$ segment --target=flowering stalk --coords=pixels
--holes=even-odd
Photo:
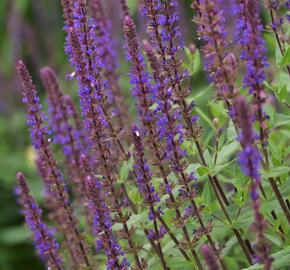
[[[63,177],[61,172],[57,166],[52,154],[47,136],[48,136],[48,132],[47,128],[43,126],[44,120],[44,115],[41,111],[41,106],[39,102],[39,98],[37,95],[35,87],[32,82],[32,80],[26,67],[22,61],[19,61],[17,67],[19,77],[22,84],[23,94],[23,102],[27,105],[28,111],[27,118],[27,122],[30,127],[30,137],[39,157],[41,166],[45,172],[45,177],[44,181],[45,183],[47,196],[53,197],[55,200],[57,215],[62,218],[62,222],[59,225],[64,233],[66,234],[74,256],[77,258],[79,265],[85,264],[89,269],[93,269],[89,261],[87,248],[79,231],[78,232],[77,224],[65,185]]]
[[[182,48],[182,43],[174,47],[173,40],[179,36],[179,30],[176,25],[178,19],[177,14],[171,11],[177,3],[174,1],[164,1],[164,14],[156,14],[156,10],[158,11],[161,9],[148,8],[146,10],[149,20],[153,20],[151,23],[154,27],[163,25],[162,32],[158,31],[158,28],[154,30],[155,36],[155,43],[157,43],[159,48],[158,51],[162,60],[163,68],[169,79],[169,84],[172,88],[174,93],[173,98],[179,105],[188,130],[190,135],[194,140],[200,158],[203,166],[207,166],[199,141],[199,128],[195,128],[196,117],[190,117],[194,104],[187,105],[186,98],[189,94],[189,90],[184,90],[181,84],[182,80],[186,77],[186,71],[180,76],[179,68],[179,64],[176,56],[178,49]],[[212,177],[209,173],[208,177],[216,195],[219,203],[225,215],[231,224],[231,220],[224,204],[229,204],[224,192],[221,187],[216,176]],[[234,229],[233,230],[250,262],[250,256],[238,230]],[[151,1],[153,7],[155,2]],[[168,62],[167,59],[171,59]]]
[[[278,1],[274,0],[265,0],[265,6],[269,13],[271,21],[271,28],[274,33],[275,37],[277,43],[282,56],[284,56],[286,51],[285,52],[285,47],[283,42],[282,39],[282,27],[284,19],[278,16],[278,11],[279,5]],[[289,75],[290,75],[290,66],[286,64],[286,68]],[[290,11],[290,3],[288,0],[288,8]],[[286,3],[286,9],[287,7],[287,1]]]
[[[94,233],[98,238],[97,242],[96,240],[97,249],[104,248],[106,253],[107,259],[107,269],[111,270],[116,269],[124,270],[128,269],[128,260],[124,257],[124,253],[118,243],[113,234],[109,208],[108,207],[105,202],[102,190],[102,186],[99,180],[90,176],[86,176],[86,183],[88,196],[90,203],[90,208],[94,215],[94,220],[93,225],[94,229]]]
[[[109,93],[109,100],[112,104],[114,112],[117,116],[119,125],[121,128],[125,128],[125,121],[127,117],[127,111],[123,96],[122,95],[120,87],[118,83],[118,77],[116,72],[117,66],[117,54],[113,46],[114,42],[110,34],[111,26],[111,22],[105,17],[104,12],[103,6],[100,0],[92,0],[88,2],[92,12],[92,16],[94,20],[94,28],[96,32],[96,47],[99,53],[99,56],[102,61],[104,77],[108,83],[108,89],[111,89],[111,93]]]
[[[43,82],[48,93],[49,100],[50,120],[53,131],[55,135],[55,142],[60,145],[61,145],[64,156],[65,155],[68,166],[70,177],[73,181],[76,189],[75,192],[79,199],[81,204],[85,197],[85,186],[83,181],[80,176],[80,154],[84,152],[85,150],[83,134],[78,118],[76,118],[76,110],[70,97],[62,93],[57,80],[55,72],[49,67],[46,67],[40,70]],[[71,118],[75,122],[71,125]]]
[[[217,91],[218,96],[222,97],[228,107],[229,111],[231,110],[231,100],[234,93],[234,85],[236,78],[236,62],[234,57],[228,50],[228,43],[226,38],[225,25],[225,20],[222,11],[218,9],[219,0],[200,0],[198,5],[194,0],[193,8],[198,9],[200,15],[195,19],[198,26],[198,33],[204,42],[202,50],[204,57],[204,63],[205,69],[214,81]]]
[[[239,42],[243,49],[241,56],[241,59],[245,61],[247,67],[247,71],[244,78],[244,87],[249,89],[249,93],[253,95],[253,103],[255,110],[255,120],[259,123],[260,129],[260,141],[262,146],[263,154],[265,162],[264,166],[267,170],[269,167],[268,138],[269,131],[266,123],[267,117],[263,109],[264,104],[266,103],[267,97],[266,92],[265,94],[263,83],[266,78],[265,73],[265,68],[268,64],[265,54],[266,52],[265,44],[261,33],[263,29],[259,15],[259,7],[257,2],[249,0],[237,0],[235,11],[240,19],[237,22],[237,34]],[[288,223],[290,224],[290,211],[288,211],[286,204],[273,177],[269,177],[270,184],[287,219]]]
[[[259,3],[251,0],[237,0],[236,10],[235,10],[240,19],[237,23],[237,32],[239,44],[242,46],[241,59],[245,61],[247,69],[244,79],[244,87],[249,90],[249,93],[253,95],[253,104],[256,109],[256,119],[259,123],[260,127],[260,140],[264,150],[267,145],[268,132],[266,122],[266,116],[262,109],[267,97],[264,88],[263,83],[266,78],[265,72],[265,68],[268,64],[265,54],[266,52],[265,43],[262,37],[262,33],[263,27],[259,15]]]
[[[168,269],[164,256],[161,245],[161,240],[164,234],[162,227],[158,227],[157,217],[160,213],[161,209],[158,207],[157,209],[157,204],[160,200],[158,195],[153,186],[152,181],[152,174],[149,166],[145,158],[143,145],[141,139],[141,134],[136,125],[132,125],[132,134],[135,147],[136,162],[134,168],[135,172],[137,176],[137,182],[139,190],[142,196],[143,196],[144,204],[148,205],[149,211],[149,217],[148,215],[149,220],[153,221],[154,230],[149,230],[149,237],[157,242],[158,254],[161,260],[162,265],[164,270]]]
[[[17,176],[18,186],[16,190],[16,194],[18,195],[20,204],[23,208],[23,215],[24,213],[26,223],[33,234],[34,242],[40,256],[45,262],[48,268],[54,270],[62,270],[63,268],[62,263],[63,265],[62,259],[59,254],[59,245],[55,239],[52,230],[51,231],[41,219],[42,212],[41,208],[38,206],[34,199],[30,194],[29,188],[27,184],[24,176],[22,173],[18,173]]]
[[[239,136],[239,139],[243,147],[243,151],[239,154],[239,162],[242,170],[244,174],[250,178],[252,182],[251,187],[250,195],[252,200],[252,206],[254,213],[254,222],[253,226],[257,234],[257,239],[258,243],[256,247],[257,259],[259,262],[264,263],[265,269],[271,269],[272,259],[268,256],[269,248],[264,233],[267,225],[265,220],[263,216],[260,211],[261,200],[259,194],[259,188],[261,181],[260,172],[259,172],[261,165],[261,156],[258,150],[255,146],[255,141],[257,137],[253,130],[252,125],[252,117],[249,112],[249,108],[244,97],[241,96],[236,99],[235,105],[237,109],[237,117],[241,132]]]
[[[110,136],[114,141],[121,152],[126,159],[130,159],[130,155],[126,151],[120,139],[120,131],[115,129],[111,118],[114,116],[109,114],[106,107],[107,100],[103,90],[105,84],[102,78],[102,72],[103,64],[99,54],[97,40],[98,40],[95,29],[95,23],[93,19],[88,20],[86,10],[86,3],[82,0],[78,0],[71,10],[64,6],[63,8],[64,12],[70,12],[74,15],[65,15],[64,18],[69,18],[73,16],[75,18],[74,23],[72,28],[65,27],[67,34],[67,46],[69,49],[67,51],[71,64],[76,70],[78,74],[82,73],[82,78],[78,77],[77,79],[79,83],[82,83],[82,87],[79,88],[85,91],[80,91],[81,103],[86,101],[82,101],[84,96],[88,96],[92,95],[92,100],[87,101],[89,103],[93,102],[103,116],[106,128],[110,132]],[[66,21],[64,25],[70,25],[70,21]],[[83,70],[79,68],[80,64],[83,64]],[[79,64],[77,61],[80,59]],[[84,110],[85,108],[81,105]]]

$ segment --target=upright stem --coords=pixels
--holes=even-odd
[[[272,29],[274,33],[278,46],[282,56],[286,55],[285,54],[285,49],[283,47],[281,39],[280,41],[280,36],[278,32],[276,27],[273,27]],[[269,13],[271,20],[272,25],[276,24],[275,23],[275,19],[274,10],[272,8],[270,3],[267,3],[268,7]],[[290,66],[288,65],[286,65],[286,67],[289,77],[290,75]],[[265,2],[267,2],[266,0]]]

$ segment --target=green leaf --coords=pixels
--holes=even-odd
[[[200,116],[211,128],[215,129],[215,128],[211,120],[207,115],[207,114],[204,113],[200,108],[196,107],[195,108],[196,111]]]
[[[131,188],[131,185],[127,185],[128,189],[128,196],[131,201],[136,205],[140,204],[142,201],[142,197],[137,187],[133,186]]]
[[[215,166],[212,170],[212,172],[211,172],[213,176],[216,175],[225,169],[231,165],[229,164],[231,164],[237,160],[235,159],[232,160],[224,164]]]
[[[0,235],[0,239],[2,243],[13,244],[18,244],[27,240],[28,239],[30,234],[28,230],[23,226],[19,226],[15,227],[11,227],[8,229],[4,230],[4,229],[2,230]]]
[[[193,54],[188,47],[185,48],[185,52],[187,60],[187,61],[183,63],[184,67],[189,71],[190,75],[191,76],[192,76],[198,72],[201,68],[201,57],[200,53],[198,49],[197,48]]]
[[[192,261],[187,261],[182,257],[176,257],[172,258],[166,258],[166,262],[169,268],[170,267],[172,269],[181,269],[183,270],[196,269],[195,267],[195,263]]]
[[[133,160],[131,157],[131,159],[127,161],[123,161],[122,165],[121,166],[119,177],[119,179],[120,183],[121,183],[125,182],[128,178],[130,170],[132,170],[133,164]]]
[[[290,64],[290,46],[289,46],[286,51],[282,58],[280,65],[281,63],[281,65],[286,66]]]
[[[194,156],[196,152],[195,151],[195,147],[192,146],[194,145],[192,141],[188,140],[184,140],[184,141],[181,146],[182,150],[185,150],[190,156]]]
[[[280,270],[284,269],[286,270],[290,264],[290,246],[289,246],[280,251],[275,253],[270,256],[274,259],[272,266],[272,269],[282,269]],[[263,269],[263,265],[257,264],[247,268],[243,268],[243,270],[250,270]]]
[[[228,144],[223,146],[220,151],[219,151],[217,160],[217,164],[223,164],[228,161],[229,158],[235,153],[236,153],[240,146],[239,142],[235,141],[232,142]]]
[[[276,127],[284,126],[288,125],[289,127],[290,123],[290,116],[288,115],[280,114],[276,114],[276,115],[273,127],[278,128]]]
[[[285,83],[285,85],[279,88],[277,92],[278,98],[280,102],[284,102],[286,98],[288,90],[287,92],[287,86]]]
[[[263,173],[263,177],[267,178],[272,177],[277,177],[289,172],[290,172],[290,167],[286,166],[280,166],[282,167],[274,168],[273,168],[268,171],[264,171]]]
[[[202,195],[202,199],[203,199],[202,201],[204,205],[210,208],[211,204],[212,200],[213,202],[214,195],[212,190],[210,186],[210,183],[207,181],[204,185]]]
[[[210,169],[206,167],[201,167],[197,168],[197,171],[200,177],[206,174],[210,173]]]

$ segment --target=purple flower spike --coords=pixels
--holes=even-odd
[[[69,162],[74,162],[74,157],[77,157],[84,149],[83,135],[79,121],[76,114],[76,110],[70,96],[63,94],[59,86],[55,72],[49,67],[46,67],[41,70],[42,81],[48,93],[49,101],[50,121],[52,129],[55,134],[55,142],[61,145],[63,150],[64,155],[71,161]],[[70,123],[71,117],[74,123]]]
[[[203,49],[202,49],[204,57],[204,63],[205,69],[213,80],[217,88],[218,95],[223,96],[227,102],[228,94],[233,92],[236,74],[236,63],[235,58],[232,54],[228,52],[228,43],[226,38],[225,23],[225,18],[222,11],[219,8],[219,0],[202,0],[198,1],[194,1],[193,8],[198,11],[198,15],[196,19],[198,26],[199,37],[204,41]]]
[[[209,270],[218,270],[220,269],[218,263],[216,256],[214,252],[211,247],[207,245],[203,245],[201,248],[201,251],[203,255]]]
[[[18,173],[17,176],[18,186],[16,192],[19,198],[19,202],[23,209],[23,213],[25,217],[25,220],[30,230],[32,231],[35,245],[38,252],[40,256],[45,262],[49,269],[59,270],[63,269],[62,263],[62,259],[59,254],[59,245],[55,240],[53,232],[46,225],[41,219],[42,211],[33,198],[30,194],[30,192],[24,176],[22,173]]]
[[[164,257],[161,245],[161,240],[164,236],[165,232],[163,227],[159,227],[157,221],[159,216],[163,215],[162,214],[161,210],[157,205],[160,200],[158,195],[152,183],[152,174],[148,163],[145,158],[144,152],[144,148],[142,142],[141,134],[137,126],[134,123],[131,128],[132,132],[133,141],[135,146],[135,153],[136,159],[134,167],[134,170],[137,177],[137,182],[139,190],[143,198],[145,204],[148,205],[149,211],[148,219],[153,222],[154,229],[149,231],[148,238],[157,242],[158,252],[159,250],[159,256],[164,269],[167,269],[166,263]]]
[[[122,270],[128,269],[129,264],[124,256],[124,252],[122,250],[113,234],[109,208],[106,204],[104,198],[102,191],[102,186],[99,180],[88,176],[86,180],[87,191],[90,203],[90,208],[94,215],[93,228],[94,226],[94,234],[99,238],[96,242],[97,248],[104,248],[107,258],[107,269],[113,270],[117,269]]]
[[[126,108],[124,98],[121,92],[121,89],[118,83],[118,76],[116,71],[118,66],[117,59],[117,55],[116,51],[114,47],[114,41],[110,33],[111,29],[111,21],[106,17],[101,0],[91,0],[90,5],[92,12],[92,16],[94,20],[92,24],[94,29],[96,33],[95,44],[99,56],[103,63],[103,71],[104,77],[107,81],[108,85],[106,94],[107,94],[109,101],[113,108],[114,114],[116,114],[118,119],[119,126],[123,128],[125,123],[124,124],[124,120],[128,117]]]
[[[139,189],[139,190],[143,197],[145,203],[153,207],[157,204],[156,203],[160,201],[159,197],[152,184],[152,174],[150,170],[150,168],[145,158],[143,145],[142,143],[141,134],[137,126],[133,124],[132,127],[132,133],[135,147],[136,159],[137,157],[136,163],[134,167],[134,170],[137,176],[137,182]],[[156,218],[155,213],[155,211],[150,211],[149,215],[149,219],[152,220]]]
[[[257,134],[253,131],[252,122],[252,117],[248,110],[249,110],[248,106],[244,97],[241,96],[236,99],[236,107],[238,123],[241,130],[239,137],[240,142],[243,147],[243,151],[240,153],[239,162],[243,171],[245,175],[254,179],[257,181],[260,181],[260,176],[259,172],[261,164],[261,157],[258,150],[255,146],[255,141],[257,138]]]
[[[266,46],[262,36],[263,26],[260,17],[259,2],[254,0],[237,0],[235,8],[235,14],[238,19],[236,24],[238,41],[242,48],[241,59],[245,61],[246,65],[246,73],[244,77],[244,87],[248,89],[249,93],[253,95],[253,103],[255,110],[256,119],[259,123],[261,128],[260,137],[261,142],[264,147],[267,143],[267,138],[268,134],[266,122],[266,116],[263,110],[263,106],[267,99],[263,84],[266,78],[265,69],[268,65],[266,54]]]
[[[264,233],[267,226],[266,222],[263,216],[260,211],[261,200],[259,193],[259,188],[261,183],[261,179],[259,171],[261,164],[261,157],[259,152],[255,145],[255,140],[257,137],[253,130],[252,123],[252,117],[249,112],[249,108],[247,104],[246,100],[243,96],[239,96],[241,97],[236,98],[236,105],[237,119],[241,132],[239,139],[244,150],[239,154],[239,161],[242,170],[245,175],[251,178],[252,182],[251,187],[250,194],[252,201],[252,206],[254,213],[254,220],[253,227],[257,234],[257,242],[256,252],[258,256],[258,261],[265,264],[265,269],[271,269],[272,259],[268,254],[269,250],[269,246],[265,237]]]
[[[129,16],[125,16],[123,23],[124,31],[127,43],[128,57],[132,64],[130,76],[130,82],[133,87],[132,92],[137,101],[138,112],[144,128],[150,126],[154,119],[153,113],[150,109],[151,105],[153,104],[152,97],[154,90],[150,82],[150,78],[149,74],[146,70],[145,63],[138,40],[137,39],[136,28],[132,18]],[[147,130],[148,134],[150,132]]]
[[[23,92],[23,97],[22,101],[26,104],[28,108],[27,119],[27,123],[30,127],[30,135],[31,141],[35,148],[35,149],[39,150],[43,143],[43,137],[49,133],[47,127],[42,127],[45,120],[45,115],[41,111],[42,106],[41,106],[39,97],[38,97],[35,86],[33,85],[32,80],[23,62],[20,60],[17,66],[18,72],[22,85]]]

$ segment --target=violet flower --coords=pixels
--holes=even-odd
[[[260,211],[261,200],[259,193],[259,187],[261,183],[260,169],[261,167],[261,156],[255,144],[255,140],[257,139],[257,135],[254,133],[252,125],[252,116],[250,113],[249,108],[245,99],[242,95],[236,99],[235,107],[236,105],[237,117],[238,121],[241,132],[239,136],[239,139],[243,149],[239,155],[239,162],[243,173],[251,179],[252,183],[251,185],[250,196],[252,200],[252,206],[254,213],[254,221],[253,225],[254,229],[257,233],[257,242],[256,249],[257,259],[260,263],[264,263],[266,269],[271,269],[272,259],[268,254],[269,250],[269,246],[266,239],[264,234],[267,226],[266,222],[263,216]]]
[[[55,239],[53,231],[49,229],[45,223],[41,220],[42,211],[33,198],[30,194],[30,192],[24,176],[21,172],[17,174],[18,186],[15,193],[19,196],[19,201],[23,209],[23,215],[24,213],[26,223],[33,234],[34,242],[37,250],[40,256],[45,262],[49,269],[58,270],[63,270],[62,259],[59,254],[59,245]]]
[[[246,73],[244,77],[244,87],[248,89],[249,93],[253,95],[253,105],[256,110],[255,114],[256,118],[260,125],[260,140],[263,146],[266,147],[267,143],[268,132],[266,122],[267,117],[263,110],[263,106],[267,99],[263,84],[266,78],[265,69],[268,65],[267,59],[265,55],[266,51],[265,42],[262,36],[263,26],[260,17],[259,2],[254,0],[237,0],[235,8],[235,14],[238,19],[236,24],[237,32],[237,38],[240,45],[242,46],[241,59],[245,61],[246,65]]]

